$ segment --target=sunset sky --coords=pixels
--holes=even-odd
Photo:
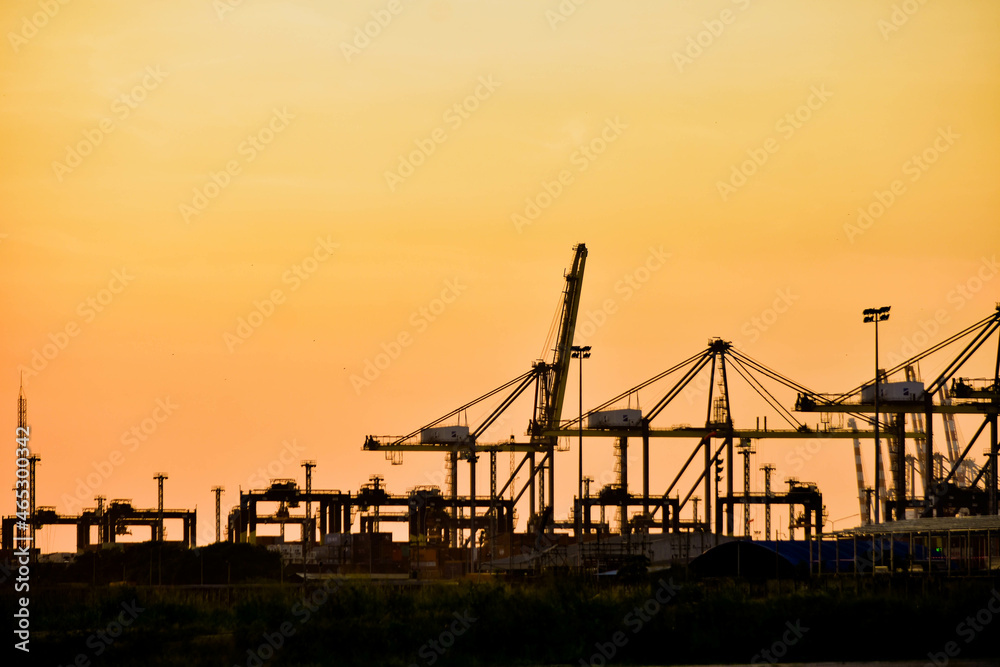
[[[167,472],[166,505],[199,509],[199,544],[214,538],[213,485],[225,485],[224,508],[269,477],[302,477],[300,459],[315,459],[314,487],[355,491],[373,473],[383,474],[391,492],[443,481],[442,455],[407,454],[401,467],[360,449],[366,434],[405,434],[529,369],[539,359],[576,242],[589,248],[580,313],[593,354],[584,367],[585,410],[703,349],[711,336],[736,341],[748,354],[819,391],[848,390],[873,376],[873,329],[860,321],[863,307],[892,305],[892,318],[880,328],[883,367],[991,314],[1000,296],[1000,123],[1000,5],[990,0],[935,2],[753,0],[590,2],[555,0],[198,1],[69,3],[17,0],[0,8],[7,44],[0,60],[3,213],[0,223],[1,430],[14,440],[19,373],[23,370],[34,449],[40,454],[38,504],[75,514],[98,494],[155,507],[157,471]],[[825,444],[800,468],[782,443],[764,443],[753,467],[772,461],[779,481],[792,476],[819,483],[832,520],[858,513],[851,441]],[[663,489],[695,443],[670,439],[655,446],[653,489]],[[557,459],[557,516],[565,518],[575,492],[576,442]],[[587,442],[587,474],[610,481],[611,442]],[[685,396],[665,424],[704,421],[704,393]],[[739,388],[733,392],[737,427],[766,414]],[[73,549],[75,533],[69,528],[43,531],[42,550]],[[523,435],[530,409],[523,405],[492,436]],[[122,460],[94,487],[84,481],[117,451]],[[995,343],[963,376],[991,374]],[[573,365],[566,416],[576,414],[578,375]],[[0,474],[14,482],[13,446]],[[942,370],[942,359],[921,366],[925,379]],[[488,466],[480,467],[479,490],[488,489]],[[959,421],[964,438],[979,424]]]

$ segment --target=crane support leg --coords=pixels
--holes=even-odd
[[[989,512],[994,515],[998,515],[998,417],[996,413],[989,417],[990,423],[990,447],[988,489],[989,497]]]
[[[896,432],[895,439],[897,443],[896,462],[896,477],[895,481],[896,501],[896,507],[895,512],[896,520],[901,520],[905,519],[905,513],[907,505],[906,467],[905,456],[906,451],[905,444],[905,415],[900,414],[895,416],[893,423]]]
[[[452,526],[449,531],[450,533],[450,544],[453,549],[459,547],[459,531],[458,527],[459,509],[457,500],[458,498],[458,455],[457,451],[452,451],[449,455],[450,476],[451,480],[449,489],[452,502],[451,512],[452,514]]]
[[[732,499],[734,490],[733,486],[733,438],[731,434],[726,437],[726,495],[727,499]],[[734,504],[728,503],[726,507],[726,534],[730,536],[734,536]]]
[[[649,511],[649,440],[648,429],[644,429],[642,447],[642,484],[643,506],[643,513],[648,515]]]
[[[715,472],[712,470],[713,460],[709,444],[710,440],[706,437],[705,442],[705,451],[704,455],[705,459],[704,480],[705,514],[706,523],[710,523],[712,514],[712,479]],[[718,532],[721,532],[721,525],[718,526]]]
[[[536,494],[535,479],[537,472],[535,462],[535,456],[534,452],[530,452],[528,460],[530,469],[528,482],[529,488],[528,497],[529,495],[529,517],[533,517],[536,513],[535,500]]]
[[[924,455],[925,457],[923,465],[925,471],[924,480],[924,491],[925,503],[928,509],[932,508],[931,499],[934,494],[935,482],[933,452],[934,452],[933,437],[933,395],[927,392],[924,397],[925,405],[926,436],[925,441]]]
[[[548,466],[548,476],[549,476],[547,488],[548,500],[548,507],[552,510],[554,518],[555,504],[555,498],[554,489],[555,485],[554,464],[554,457],[555,445],[554,445],[548,449],[548,457],[549,461]]]
[[[628,437],[620,437],[618,441],[619,469],[619,483],[621,492],[620,521],[619,529],[622,536],[627,536],[629,531],[628,522]]]
[[[474,448],[469,456],[470,466],[470,480],[469,484],[470,492],[470,497],[472,501],[470,508],[470,543],[471,557],[474,561],[475,557],[476,543],[476,506],[475,502],[476,496],[476,464],[477,456]]]

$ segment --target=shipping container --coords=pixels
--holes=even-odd
[[[605,428],[633,427],[641,425],[642,415],[641,410],[635,409],[619,409],[595,412],[588,415],[588,428]]]
[[[421,430],[420,435],[420,444],[449,444],[462,442],[468,439],[470,431],[468,426],[447,426],[445,427],[434,427]]]
[[[413,547],[410,551],[410,556],[412,560],[418,568],[437,568],[439,561],[438,549],[431,547],[421,547],[418,549]]]
[[[355,563],[387,561],[391,559],[392,537],[391,533],[353,533],[352,538],[352,547],[351,551],[352,559]]]
[[[890,382],[879,384],[879,401],[914,401],[922,399],[924,392],[924,386],[922,382]],[[861,403],[872,403],[874,400],[874,385],[870,385],[863,388],[861,394]]]
[[[352,533],[329,533],[324,536],[324,544],[335,546],[350,546],[352,538]]]

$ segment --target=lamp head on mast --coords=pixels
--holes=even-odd
[[[885,306],[878,308],[868,308],[863,311],[864,323],[879,322],[889,319],[890,306]]]

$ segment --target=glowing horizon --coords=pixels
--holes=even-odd
[[[575,242],[589,247],[576,342],[594,346],[584,366],[584,411],[699,351],[716,335],[817,391],[844,391],[873,377],[872,333],[860,313],[871,304],[891,304],[892,319],[880,326],[880,361],[885,368],[993,313],[998,296],[1000,133],[1000,46],[994,38],[1000,7],[988,2],[929,3],[908,14],[891,0],[820,5],[793,2],[605,3],[373,0],[335,7],[313,0],[285,4],[189,0],[156,7],[116,0],[100,5],[33,2],[3,9],[8,47],[2,62],[5,160],[0,169],[6,212],[0,227],[7,434],[15,433],[18,377],[23,370],[33,445],[40,454],[38,504],[71,514],[70,498],[132,498],[138,507],[156,506],[155,471],[167,471],[167,505],[202,509],[200,536],[214,534],[212,486],[224,485],[227,510],[250,480],[301,476],[300,459],[316,459],[316,487],[355,489],[377,472],[392,492],[443,481],[441,457],[406,454],[402,467],[360,449],[367,434],[405,433],[524,372],[539,355]],[[781,442],[760,443],[756,462],[819,484],[833,520],[858,511],[851,446],[823,448],[798,470]],[[565,518],[576,490],[576,442],[557,456],[556,517]],[[661,492],[694,445],[684,440],[655,449],[650,483]],[[612,441],[587,444],[586,472],[599,480],[613,472]],[[696,425],[706,409],[705,394],[684,396],[671,419]],[[491,437],[523,436],[528,411],[519,408]],[[72,550],[73,534],[45,528],[43,550]],[[764,412],[742,392],[733,415],[747,424]],[[95,487],[84,482],[117,451],[122,459]],[[564,411],[576,413],[578,379],[573,364]],[[989,359],[975,359],[970,376],[992,374]],[[479,465],[478,490],[488,489],[488,466]],[[963,438],[977,425],[960,417]],[[12,457],[0,469],[13,479]]]

